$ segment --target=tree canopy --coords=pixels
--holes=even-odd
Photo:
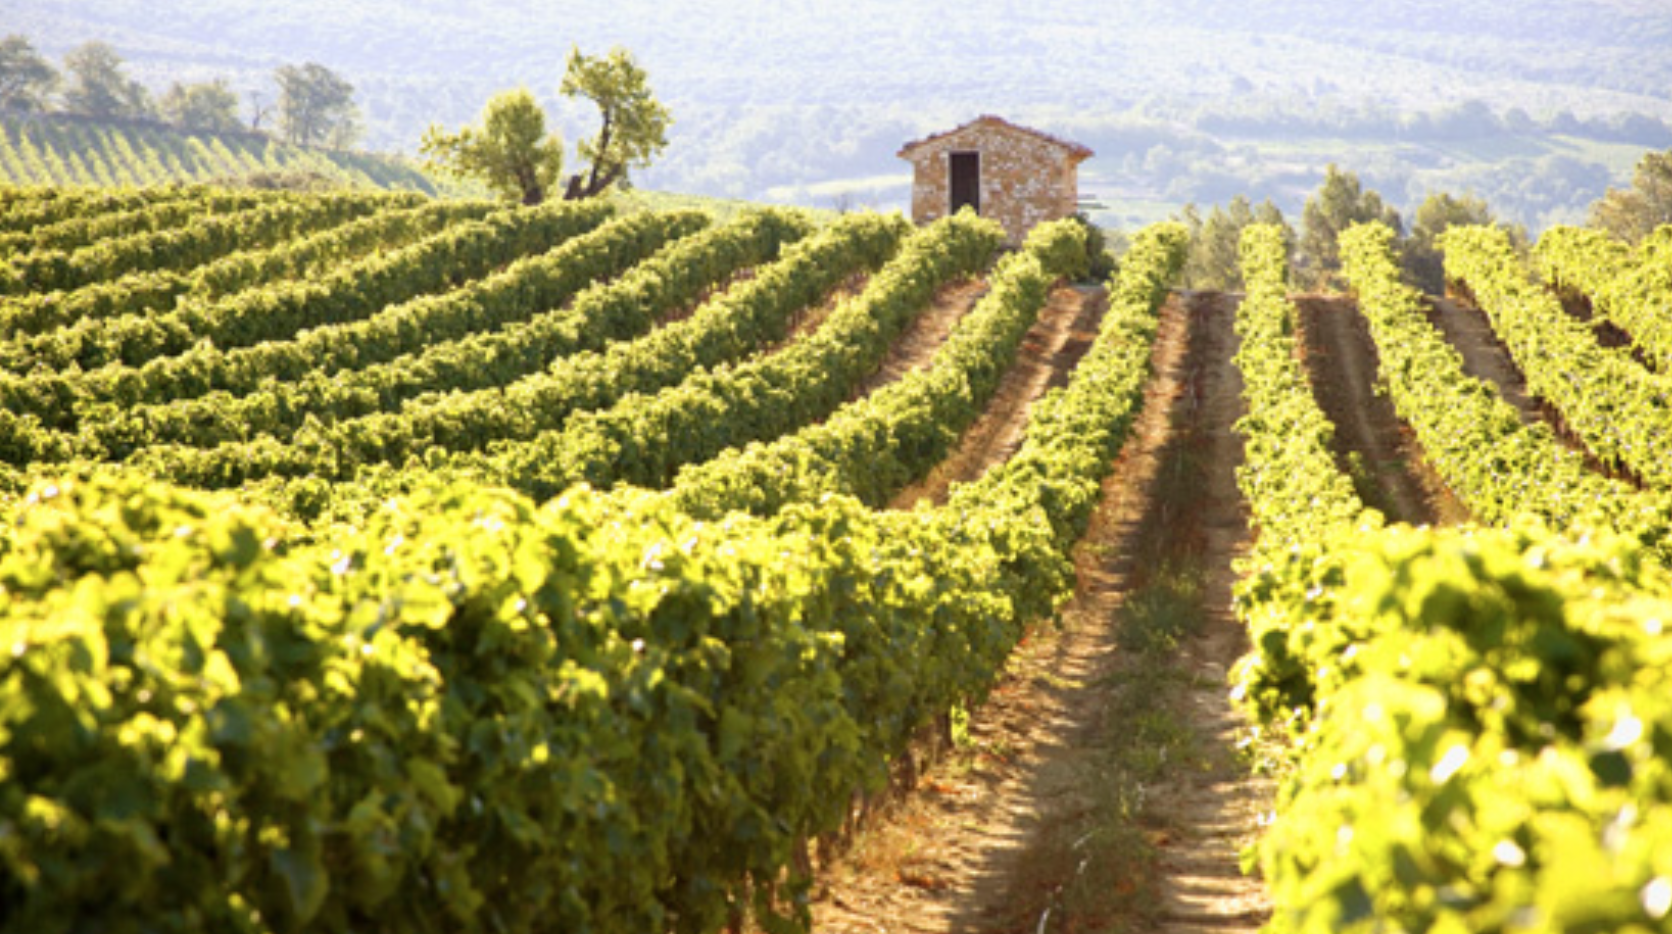
[[[1268,223],[1280,226],[1285,232],[1285,242],[1292,248],[1294,234],[1279,208],[1268,199],[1256,206],[1244,195],[1237,194],[1224,209],[1215,205],[1205,219],[1194,205],[1187,205],[1181,219],[1191,231],[1191,245],[1183,275],[1186,286],[1193,289],[1234,290],[1242,287],[1239,249],[1242,230],[1253,223]]]
[[[1335,164],[1329,164],[1320,190],[1305,201],[1302,222],[1303,229],[1296,266],[1301,278],[1313,288],[1333,288],[1339,285],[1340,260],[1337,242],[1340,233],[1355,223],[1381,221],[1398,233],[1403,233],[1402,221],[1397,211],[1384,203],[1378,192],[1363,188],[1356,174],[1339,170]]]
[[[58,82],[58,74],[48,61],[37,52],[25,36],[13,33],[0,40],[0,110],[25,111],[39,111],[45,108],[47,98]]]
[[[1672,224],[1672,151],[1647,153],[1636,165],[1632,185],[1624,189],[1610,188],[1603,197],[1592,205],[1589,222],[1592,227],[1603,230],[1627,242],[1636,243],[1662,224]]]
[[[617,183],[626,181],[630,167],[644,167],[666,147],[665,132],[672,120],[666,107],[655,99],[648,85],[646,72],[636,64],[629,52],[617,46],[604,56],[588,57],[572,48],[560,90],[565,96],[590,98],[599,107],[601,122],[597,135],[580,141],[578,148],[581,159],[589,164],[589,169],[570,176],[565,195],[566,200],[595,196]]]
[[[455,133],[446,133],[440,126],[431,125],[420,144],[428,165],[459,177],[480,179],[499,196],[528,205],[542,204],[561,177],[564,155],[563,139],[555,133],[546,133],[544,112],[529,90],[522,88],[499,93],[488,101],[477,127],[467,126]]]
[[[1445,291],[1444,258],[1437,239],[1448,229],[1455,226],[1488,225],[1504,226],[1516,243],[1525,245],[1528,236],[1522,227],[1502,224],[1495,216],[1485,200],[1474,196],[1455,197],[1446,192],[1428,195],[1413,215],[1411,234],[1404,247],[1404,266],[1413,285],[1426,292],[1437,295]]]
[[[281,91],[277,106],[279,130],[285,140],[301,145],[329,145],[340,148],[352,144],[360,132],[358,107],[355,102],[353,85],[326,67],[315,62],[299,66],[286,64],[275,71],[275,78]]]
[[[627,182],[630,168],[646,166],[666,145],[665,133],[670,121],[668,109],[653,97],[645,73],[625,50],[618,47],[601,57],[589,57],[572,48],[560,90],[564,96],[589,98],[599,107],[601,122],[597,135],[581,140],[577,148],[583,167],[567,179],[562,198],[574,200],[596,196]],[[500,196],[533,206],[550,197],[563,175],[564,147],[560,134],[547,132],[545,114],[529,90],[521,88],[496,94],[485,107],[478,124],[451,133],[434,124],[426,132],[420,146],[429,166],[456,176],[480,179]]]
[[[160,100],[158,109],[165,120],[182,128],[222,132],[238,130],[241,126],[237,113],[238,99],[224,78],[207,82],[185,84],[175,81]]]
[[[89,41],[71,50],[64,58],[65,68],[74,78],[64,93],[64,105],[70,111],[98,118],[131,118],[148,116],[151,110],[150,97],[144,86],[126,76],[122,70],[123,60],[113,47],[104,42]]]

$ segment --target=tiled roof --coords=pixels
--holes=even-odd
[[[1041,131],[1017,125],[993,115],[984,115],[972,121],[953,129],[928,136],[920,140],[906,144],[897,155],[901,158],[909,159],[912,151],[928,144],[957,134],[974,127],[984,125],[1034,137],[1067,151],[1078,162],[1094,155],[1093,151],[1082,145],[1066,141]]]

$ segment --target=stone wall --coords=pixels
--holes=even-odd
[[[925,223],[947,215],[950,199],[950,154],[954,152],[979,152],[980,213],[1001,223],[1011,245],[1018,245],[1036,224],[1074,214],[1077,204],[1077,161],[1070,150],[1041,136],[1001,124],[978,123],[913,146],[907,157],[915,165],[911,215],[916,222]]]

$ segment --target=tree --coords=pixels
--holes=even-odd
[[[1285,231],[1285,243],[1292,246],[1294,234],[1279,209],[1268,199],[1257,206],[1252,205],[1246,196],[1238,194],[1223,208],[1215,206],[1204,220],[1194,206],[1187,206],[1183,219],[1192,232],[1191,245],[1184,272],[1184,281],[1188,288],[1225,291],[1240,289],[1243,284],[1240,265],[1239,245],[1243,230],[1253,223],[1269,223],[1281,226]]]
[[[563,143],[559,135],[546,133],[544,112],[529,90],[523,88],[499,93],[488,101],[477,127],[466,126],[456,133],[447,133],[438,125],[432,125],[425,133],[420,148],[427,158],[427,165],[453,175],[479,179],[500,196],[529,206],[542,203],[561,177],[564,156]]]
[[[626,50],[616,46],[606,57],[588,58],[575,49],[571,51],[560,90],[567,97],[583,96],[597,103],[602,120],[598,135],[580,142],[578,148],[581,159],[591,167],[570,177],[564,197],[566,201],[595,196],[619,182],[626,183],[629,167],[644,167],[666,147],[665,132],[671,121],[668,109],[653,97],[646,80],[647,76]]]
[[[27,38],[19,34],[12,34],[0,41],[0,110],[22,111],[26,112],[43,110],[48,96],[58,82],[58,74],[48,61],[34,50]]]
[[[1252,221],[1252,210],[1246,197],[1239,194],[1233,198],[1228,209],[1215,205],[1204,218],[1198,214],[1186,214],[1196,220],[1191,226],[1192,236],[1184,270],[1184,281],[1189,288],[1219,291],[1233,289],[1240,280],[1238,266],[1237,239],[1241,227]]]
[[[1355,174],[1339,171],[1333,163],[1327,167],[1325,179],[1318,192],[1305,201],[1303,216],[1303,230],[1296,264],[1298,273],[1313,288],[1333,288],[1340,285],[1339,276],[1340,262],[1337,242],[1339,234],[1352,224],[1379,220],[1398,233],[1404,232],[1399,213],[1386,205],[1375,191],[1364,190]]]
[[[1484,198],[1469,196],[1458,198],[1446,193],[1436,193],[1426,198],[1418,208],[1414,216],[1410,236],[1404,247],[1404,268],[1413,285],[1431,294],[1442,294],[1445,289],[1443,253],[1438,246],[1438,239],[1446,230],[1454,226],[1491,225],[1505,226],[1513,241],[1524,246],[1527,240],[1526,231],[1518,225],[1512,227],[1498,223]]]
[[[1637,163],[1631,187],[1624,189],[1609,188],[1604,196],[1591,206],[1589,223],[1591,227],[1606,231],[1616,237],[1631,243],[1639,242],[1661,224],[1672,224],[1672,151],[1648,153]]]
[[[223,132],[239,130],[242,126],[237,113],[238,98],[223,78],[214,81],[190,84],[174,82],[159,102],[159,110],[164,119],[181,128]]]
[[[275,79],[281,89],[277,106],[279,130],[284,139],[299,145],[330,145],[341,147],[352,144],[359,134],[359,112],[353,98],[354,86],[324,66],[315,63],[307,63],[301,66],[287,65],[276,70]]]
[[[74,80],[64,94],[65,107],[73,112],[99,118],[134,118],[148,116],[151,110],[149,93],[142,85],[123,74],[121,57],[109,44],[90,40],[67,53],[64,60],[65,69],[73,75]]]
[[[1296,234],[1294,228],[1287,220],[1280,208],[1268,198],[1254,208],[1254,223],[1274,225],[1280,227],[1282,232],[1282,238],[1286,253],[1292,253],[1296,243]]]

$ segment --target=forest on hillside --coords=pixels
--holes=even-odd
[[[1406,211],[1439,190],[1479,195],[1529,230],[1583,219],[1584,206],[1625,180],[1644,150],[1671,146],[1672,10],[1648,0],[1534,0],[1511,7],[1486,0],[1403,0],[1366,7],[1321,0],[1134,2],[1113,6],[1078,0],[1036,9],[1008,0],[900,5],[871,0],[848,4],[629,0],[601,7],[519,1],[454,3],[357,0],[342,3],[166,2],[167,15],[113,0],[64,4],[19,0],[7,22],[54,56],[92,38],[114,44],[148,86],[225,76],[242,98],[272,98],[270,75],[280,62],[317,61],[346,76],[357,90],[367,148],[412,153],[427,125],[465,123],[495,91],[526,83],[570,135],[583,131],[589,114],[555,93],[566,52],[621,44],[637,53],[675,117],[666,155],[637,181],[658,189],[824,206],[903,207],[908,176],[895,154],[902,143],[990,111],[1073,138],[1097,150],[1081,184],[1106,224],[1128,226],[1167,216],[1185,203],[1218,204],[1240,192],[1297,211],[1330,162],[1353,167]]]

